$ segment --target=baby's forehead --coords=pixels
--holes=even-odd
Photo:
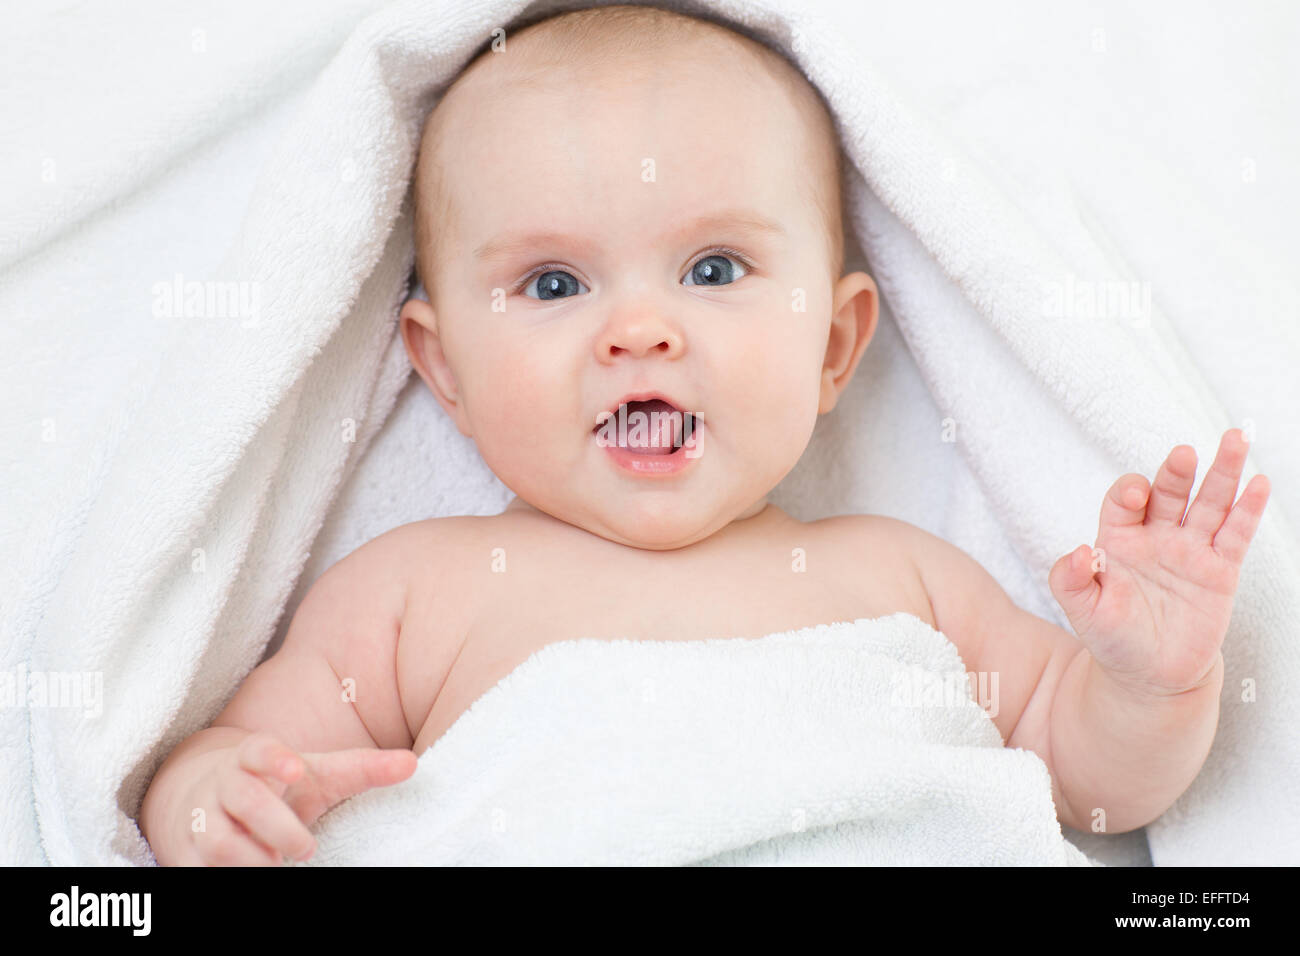
[[[604,24],[576,39],[549,21],[544,21],[507,40],[505,48],[480,52],[458,73],[430,113],[420,144],[420,162],[440,151],[440,144],[507,111],[510,105],[550,92],[560,99],[578,100],[587,93],[648,94],[652,100],[685,97],[698,104],[700,124],[708,124],[711,113],[733,109],[741,99],[785,100],[792,109],[772,111],[772,120],[790,126],[815,125],[815,113],[823,108],[807,80],[780,55],[756,41],[715,24],[673,14],[661,23],[664,11],[644,7],[629,23]],[[563,125],[563,115],[537,116],[535,123]],[[455,155],[439,156],[444,165],[452,163]],[[599,15],[597,7],[578,14]]]
[[[791,162],[807,169],[803,156],[823,134],[814,120],[771,74],[758,80],[759,68],[730,57],[713,64],[697,58],[653,67],[647,64],[616,70],[596,59],[589,67],[580,61],[533,70],[523,64],[495,74],[481,73],[449,92],[432,113],[420,142],[418,168],[458,191],[482,171],[518,168],[521,172],[567,164],[596,174],[605,166],[649,158],[664,166],[675,159],[686,176],[726,163],[731,177],[741,180],[780,171],[787,180]]]
[[[423,218],[417,228],[417,251],[457,231],[453,195],[464,196],[463,183],[485,162],[503,155],[509,163],[545,163],[548,170],[564,159],[563,134],[575,116],[587,111],[589,98],[617,104],[625,97],[629,114],[651,117],[669,111],[684,125],[695,126],[697,149],[688,156],[692,170],[701,171],[732,163],[738,177],[771,168],[778,154],[801,166],[800,189],[821,204],[838,206],[838,138],[826,108],[807,80],[779,54],[718,25],[674,22],[672,33],[643,30],[639,37],[596,33],[577,43],[566,34],[544,32],[545,24],[509,38],[503,52],[483,51],[459,73],[429,115],[420,143],[416,169],[417,217],[437,216],[437,238]],[[731,143],[707,139],[713,116],[748,108],[755,122],[732,133]],[[618,137],[635,137],[641,130],[636,123],[610,130],[586,128],[596,142],[618,147]],[[592,151],[602,161],[608,151]],[[477,143],[477,154],[467,145]]]

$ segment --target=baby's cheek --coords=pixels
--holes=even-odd
[[[760,334],[751,339],[751,343],[731,366],[734,387],[747,403],[763,407],[766,416],[787,425],[807,418],[809,406],[816,412],[820,375],[825,349],[817,344],[815,335],[807,330],[796,329],[797,320],[806,320],[806,316],[797,316],[795,321],[783,316],[780,322],[772,323]]]
[[[547,363],[545,357],[520,355],[498,349],[495,354],[496,359],[475,387],[473,418],[481,450],[487,459],[488,454],[521,463],[545,457],[547,449],[554,446],[555,432],[572,414],[565,408],[557,407],[556,385],[545,373]]]
[[[808,442],[816,423],[819,398],[819,372],[821,365],[791,351],[786,361],[770,363],[764,370],[763,388],[753,390],[756,418],[764,424],[760,447],[763,457],[782,469],[791,468]]]

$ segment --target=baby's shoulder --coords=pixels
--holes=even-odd
[[[414,580],[433,574],[440,576],[452,575],[469,561],[494,537],[499,537],[502,532],[501,516],[447,516],[419,520],[396,527],[372,540],[364,548],[374,551],[376,558],[394,569],[405,569]]]
[[[470,604],[478,582],[502,560],[507,550],[522,534],[520,515],[512,512],[487,516],[451,516],[428,518],[397,527],[375,539],[367,546],[382,551],[384,562],[405,580],[409,605],[452,602],[462,609]]]
[[[502,515],[486,516],[459,515],[427,518],[396,527],[375,540],[389,539],[389,547],[397,551],[413,549],[443,553],[457,550],[480,535],[484,529],[495,524]]]
[[[906,521],[885,515],[864,513],[837,515],[809,523],[826,541],[848,552],[880,554],[882,552],[893,555],[895,559],[911,559],[915,548],[924,546],[925,532]]]
[[[829,552],[867,599],[910,611],[933,626],[935,622],[921,569],[929,535],[921,529],[901,519],[879,514],[845,514],[826,518],[808,524],[816,533],[817,546]]]
[[[871,514],[839,515],[823,521],[829,522],[827,533],[843,547],[852,549],[855,555],[868,555],[879,560],[909,565],[920,578],[942,577],[935,570],[975,564],[967,554],[946,540],[914,524],[891,516]]]
[[[436,517],[425,519],[400,526],[387,533],[392,538],[391,549],[399,553],[412,551],[435,558],[446,558],[456,561],[461,561],[469,550],[480,549],[482,545],[505,537],[516,538],[531,531],[536,524],[525,511],[507,511],[499,514],[480,516],[469,515]]]

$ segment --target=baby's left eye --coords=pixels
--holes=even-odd
[[[729,255],[713,253],[697,261],[682,280],[688,285],[714,286],[728,284],[747,274],[744,265]],[[738,268],[740,274],[735,274]]]

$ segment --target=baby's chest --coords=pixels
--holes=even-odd
[[[824,547],[802,548],[796,545],[715,554],[709,562],[595,561],[585,564],[568,555],[545,566],[505,567],[496,580],[481,579],[474,588],[476,611],[446,672],[414,673],[422,654],[407,654],[401,681],[411,695],[425,693],[428,703],[412,698],[408,713],[427,713],[416,737],[417,754],[437,740],[472,703],[541,648],[554,642],[578,638],[689,641],[716,638],[749,638],[821,624],[906,611],[925,619],[930,610],[908,561],[882,553],[868,563]]]

